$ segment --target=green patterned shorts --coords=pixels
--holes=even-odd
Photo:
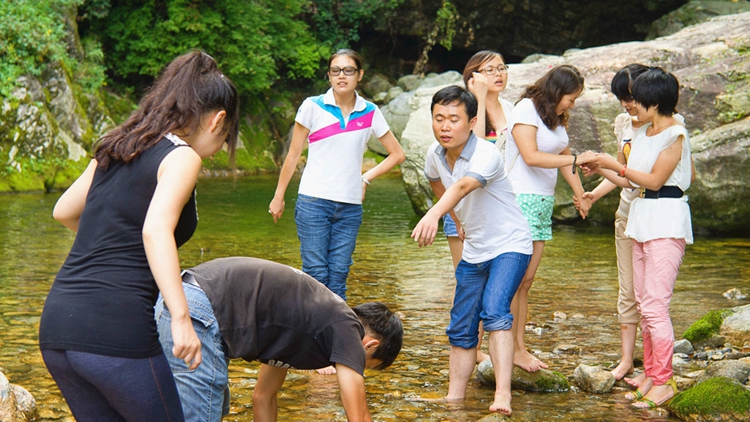
[[[531,230],[532,237],[532,241],[544,241],[552,239],[552,232],[551,228],[552,222],[551,218],[554,204],[554,196],[547,196],[535,194],[517,194],[516,198],[524,216],[528,222]]]

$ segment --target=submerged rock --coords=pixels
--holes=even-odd
[[[529,373],[514,365],[511,381],[511,388],[535,392],[565,392],[570,390],[570,385],[565,377],[560,373],[541,368],[538,372]],[[490,361],[486,360],[477,365],[477,377],[482,384],[491,386],[495,386],[494,370]]]

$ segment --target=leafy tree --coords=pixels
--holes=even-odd
[[[453,39],[456,33],[456,26],[459,19],[459,15],[455,6],[449,0],[444,0],[441,7],[437,12],[437,16],[425,38],[425,44],[419,59],[415,65],[413,72],[416,75],[423,75],[429,60],[429,54],[435,44],[439,42],[441,46],[450,51],[452,47]]]
[[[363,25],[382,18],[386,13],[395,9],[405,0],[312,0],[306,7],[308,18],[320,41],[331,44],[335,50],[341,48],[348,48],[351,44],[360,40],[359,31]]]
[[[217,59],[221,68],[235,83],[242,94],[249,95],[263,91],[270,87],[284,70],[289,78],[308,78],[313,76],[320,66],[320,60],[330,51],[311,35],[306,24],[298,19],[306,0],[252,0],[248,1],[220,0],[92,0],[81,9],[86,22],[80,31],[90,35],[97,34],[104,48],[106,66],[117,76],[124,79],[140,75],[155,76],[169,61],[193,48],[202,49]]]
[[[102,81],[103,69],[95,67],[95,62],[90,66],[81,66],[67,53],[66,36],[66,16],[85,0],[1,0],[0,5],[0,95],[9,96],[20,76],[29,74],[37,76],[43,71],[46,63],[53,61],[64,61],[72,70],[83,72],[75,76],[90,83],[85,86],[92,89],[98,88]],[[92,57],[97,57],[96,46],[89,44]]]

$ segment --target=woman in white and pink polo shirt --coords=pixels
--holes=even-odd
[[[358,232],[362,219],[362,204],[367,186],[373,180],[404,161],[405,154],[377,106],[359,96],[355,90],[364,73],[362,58],[353,50],[341,49],[329,57],[327,75],[332,87],[324,94],[307,98],[299,108],[289,151],[282,168],[274,197],[268,208],[276,223],[282,215],[285,207],[284,196],[306,143],[309,149],[307,162],[301,178],[295,210],[295,219],[301,246],[302,270],[322,283],[339,296],[346,300],[346,283]],[[389,155],[377,166],[362,174],[362,164],[368,141],[372,135],[377,136]]]

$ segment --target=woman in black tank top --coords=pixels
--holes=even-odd
[[[172,331],[176,345],[171,352],[193,370],[201,363],[201,343],[192,327],[182,286],[177,248],[191,237],[197,223],[194,190],[202,160],[218,151],[226,141],[231,161],[238,133],[238,95],[233,83],[222,74],[213,58],[198,50],[176,58],[166,67],[126,122],[104,135],[95,145],[94,157],[85,171],[59,199],[53,212],[54,218],[77,233],[74,244],[49,293],[41,318],[39,340],[45,362],[77,421],[124,420],[183,420],[179,399],[170,368],[158,341],[153,309],[157,294],[161,291],[173,316]]]

